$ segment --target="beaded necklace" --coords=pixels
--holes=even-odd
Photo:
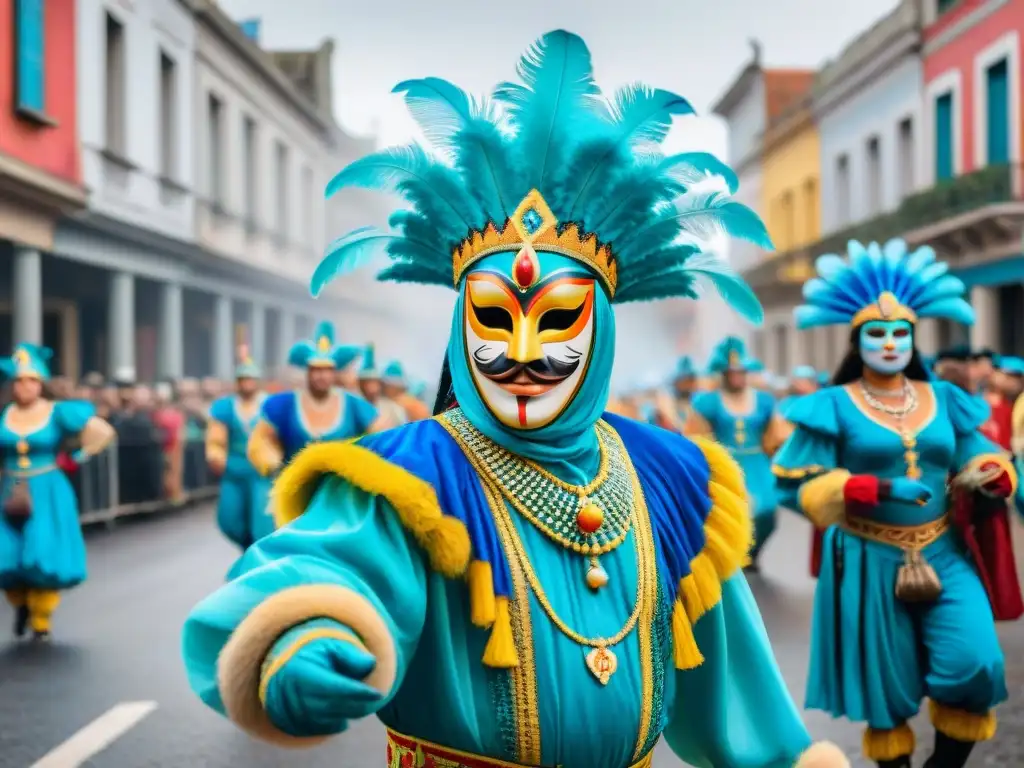
[[[595,591],[608,583],[608,574],[600,564],[597,557],[613,550],[624,541],[631,527],[635,503],[633,473],[624,446],[611,428],[602,422],[595,427],[600,453],[599,469],[594,479],[586,485],[574,485],[563,481],[535,463],[512,454],[488,438],[473,426],[461,411],[456,409],[441,416],[463,449],[477,460],[474,464],[512,507],[549,538],[564,547],[589,558],[586,582]]]

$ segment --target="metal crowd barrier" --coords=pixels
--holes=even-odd
[[[155,440],[148,440],[141,443],[120,438],[80,467],[70,477],[78,499],[81,525],[111,523],[120,518],[169,510],[212,498],[217,494],[216,480],[206,466],[203,440],[185,442],[180,470],[180,492],[170,498],[165,487],[166,458],[161,444]]]

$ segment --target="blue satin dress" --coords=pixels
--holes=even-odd
[[[271,480],[259,474],[247,457],[247,446],[250,433],[259,418],[263,397],[249,418],[243,415],[238,395],[231,395],[215,400],[210,411],[210,418],[224,425],[228,433],[227,460],[224,474],[221,479],[217,515],[218,526],[227,538],[243,549],[273,531],[275,527],[268,503]]]
[[[0,482],[0,505],[7,498],[14,483],[19,480],[27,482],[31,503],[31,514],[21,528],[14,526],[0,514],[0,589],[19,589],[64,590],[75,586],[87,579],[86,549],[80,524],[77,500],[71,483],[55,462],[62,440],[79,435],[96,412],[92,404],[76,401],[54,402],[50,417],[32,432],[24,434],[13,431],[7,424],[8,406],[0,415],[0,452],[3,458],[3,473]]]
[[[987,594],[955,530],[950,528],[922,552],[944,587],[937,603],[914,608],[896,599],[894,587],[905,553],[895,546],[863,538],[834,525],[824,533],[822,566],[816,588],[806,706],[886,731],[900,726],[917,714],[922,698],[971,713],[983,714],[1007,698],[1003,659]],[[774,459],[786,505],[799,510],[798,492],[805,481],[835,468],[886,479],[904,476],[907,468],[901,436],[853,399],[844,387],[830,387],[800,399],[788,414],[796,430]],[[931,487],[932,499],[922,507],[887,501],[872,509],[870,520],[902,526],[915,526],[937,520],[946,514],[948,478],[976,457],[999,454],[999,449],[977,431],[989,415],[987,405],[948,382],[932,383],[934,409],[916,436],[922,482]],[[922,398],[921,407],[933,407]]]
[[[771,458],[764,452],[763,443],[766,433],[770,429],[775,411],[775,400],[769,393],[754,391],[754,406],[749,414],[734,414],[726,406],[719,391],[699,393],[693,400],[692,407],[711,427],[714,438],[729,450],[743,470],[753,518],[755,541],[751,556],[756,556],[774,531],[778,504],[775,479],[771,469]]]
[[[676,669],[673,611],[679,576],[702,546],[701,520],[708,516],[709,464],[695,444],[659,429],[606,414],[631,457],[647,508],[622,544],[600,558],[611,580],[597,593],[584,584],[582,558],[554,542],[509,506],[510,528],[499,523],[473,467],[437,418],[362,438],[352,449],[365,448],[387,461],[369,482],[339,445],[333,452],[340,466],[314,484],[320,488],[299,518],[256,544],[245,554],[241,576],[196,606],[185,627],[183,648],[191,686],[207,705],[224,713],[217,659],[246,616],[269,597],[303,585],[337,584],[365,596],[381,613],[397,646],[398,677],[377,715],[392,730],[454,749],[527,765],[560,765],[566,768],[622,768],[647,755],[662,735],[676,754],[691,765],[730,768],[790,768],[811,742],[777,667],[753,597],[740,572],[721,584],[722,596],[692,628],[703,658],[695,668]],[[473,624],[473,590],[462,577],[446,577],[431,567],[424,536],[412,536],[402,521],[411,519],[390,502],[359,489],[393,473],[394,482],[406,483],[410,474],[434,489],[443,512],[465,522],[474,562],[487,562],[496,594],[510,597],[518,666],[496,669],[482,662],[491,631]],[[637,536],[654,537],[656,594],[634,630],[615,646],[619,670],[602,687],[584,665],[585,649],[554,626],[529,585],[515,553],[520,545],[560,619],[588,638],[618,633],[637,600],[639,563],[635,545]],[[587,483],[597,471],[597,452],[585,465],[550,467],[566,482]],[[327,456],[318,445],[299,455],[287,471],[296,471],[314,452],[321,467]],[[737,540],[735,562],[738,569],[746,543]]]

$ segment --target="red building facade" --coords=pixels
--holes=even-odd
[[[924,75],[922,157],[925,178],[937,186],[936,205],[949,207],[940,214],[952,228],[945,243],[945,254],[955,272],[971,290],[971,298],[977,318],[970,332],[971,345],[1019,355],[1024,349],[1024,257],[1021,253],[1021,237],[1024,230],[1024,175],[1022,171],[1022,77],[1021,40],[1024,35],[1024,0],[923,0],[923,69]]]
[[[0,337],[5,347],[16,341],[55,343],[51,332],[44,340],[44,319],[51,308],[41,306],[44,255],[53,250],[55,226],[60,217],[85,205],[85,196],[81,176],[77,115],[76,0],[0,0],[0,195]]]

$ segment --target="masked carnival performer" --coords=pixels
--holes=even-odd
[[[452,406],[436,417],[346,444],[312,446],[291,462],[274,493],[286,526],[248,551],[248,571],[197,606],[184,629],[184,650],[192,685],[202,699],[253,734],[281,744],[311,745],[346,728],[347,721],[375,714],[387,725],[387,765],[477,767],[560,765],[570,768],[648,767],[660,736],[687,763],[719,768],[846,765],[845,758],[831,745],[812,745],[778,671],[754,602],[739,570],[751,534],[738,469],[722,448],[602,413],[608,392],[615,338],[611,303],[692,294],[695,279],[710,275],[745,315],[760,318],[758,302],[740,280],[690,246],[676,244],[685,227],[712,226],[768,244],[758,217],[726,196],[685,193],[688,180],[704,176],[701,156],[652,157],[650,147],[665,136],[673,115],[691,112],[684,99],[634,85],[606,102],[592,79],[589,52],[578,36],[556,31],[543,37],[519,63],[521,82],[498,87],[507,123],[499,128],[494,108],[439,79],[413,80],[398,86],[435,146],[450,153],[453,165],[433,159],[417,146],[387,150],[351,164],[328,188],[358,185],[400,191],[412,206],[391,217],[395,232],[360,229],[337,241],[314,275],[313,288],[367,261],[383,245],[393,262],[382,278],[454,286],[458,292],[447,354]]]
[[[0,585],[15,610],[14,636],[22,637],[30,627],[36,639],[44,640],[50,637],[51,618],[60,601],[60,592],[76,586],[87,578],[86,553],[75,493],[65,473],[56,465],[60,444],[68,438],[76,438],[82,446],[70,457],[76,466],[103,450],[114,439],[114,428],[95,415],[95,407],[84,401],[52,401],[43,397],[43,383],[50,379],[48,362],[52,350],[32,344],[19,344],[10,358],[0,360],[0,375],[12,380],[13,401],[0,412],[0,453],[3,459],[0,481]]]
[[[375,347],[371,344],[365,347],[358,376],[360,393],[378,410],[383,423],[386,423],[388,428],[406,423],[407,419],[404,410],[393,400],[385,395],[383,376],[376,363]]]
[[[895,239],[883,247],[850,242],[847,259],[830,254],[817,259],[817,276],[804,286],[805,304],[795,311],[799,329],[848,323],[851,348],[829,387],[794,404],[789,415],[796,430],[774,459],[784,501],[826,531],[813,620],[807,706],[868,724],[863,741],[866,757],[887,768],[909,767],[915,739],[908,723],[928,696],[936,737],[928,768],[961,768],[976,742],[992,739],[997,726],[993,708],[1007,697],[1003,658],[993,620],[1018,618],[1022,610],[1004,502],[1016,486],[1016,475],[1007,457],[978,431],[989,411],[982,400],[945,381],[929,382],[914,346],[915,322],[921,318],[941,318],[969,325],[974,313],[962,297],[964,287],[928,247],[908,253],[905,242]]]
[[[726,447],[742,468],[754,523],[754,543],[750,553],[749,569],[755,571],[759,568],[758,559],[765,544],[775,529],[777,501],[770,457],[786,436],[786,428],[776,413],[775,402],[773,396],[748,386],[747,374],[751,360],[747,357],[744,343],[738,337],[727,337],[721,341],[713,351],[708,367],[709,373],[721,376],[720,389],[700,394],[694,398],[690,415],[684,431],[687,436],[710,436]]]
[[[267,397],[262,403],[259,419],[252,429],[247,446],[247,456],[259,473],[265,476],[273,474],[310,443],[349,439],[381,428],[381,420],[375,407],[361,397],[335,387],[336,371],[352,363],[363,351],[362,347],[335,344],[334,326],[326,321],[318,324],[313,340],[297,342],[289,351],[288,365],[306,369],[306,384],[303,389],[278,393]]]
[[[266,396],[261,390],[261,371],[250,355],[246,345],[241,345],[235,372],[236,392],[215,400],[210,409],[205,441],[207,462],[212,471],[221,478],[217,514],[218,526],[225,536],[244,551],[253,543],[274,530],[274,522],[268,506],[270,481],[258,471],[246,455],[250,436],[259,419]]]
[[[400,416],[402,420],[395,424],[422,420],[431,417],[430,410],[420,397],[414,396],[402,365],[398,360],[387,363],[382,373],[382,391],[383,397],[396,404],[401,410]]]

